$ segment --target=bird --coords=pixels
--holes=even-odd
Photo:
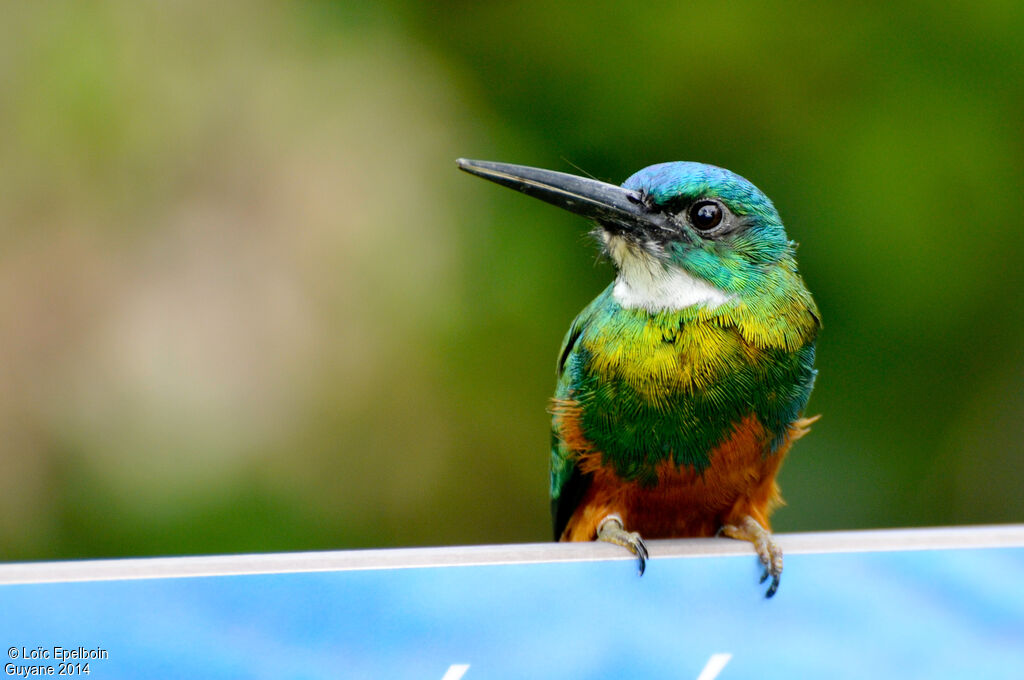
[[[514,164],[457,159],[462,170],[542,200],[594,221],[596,241],[617,270],[615,278],[571,323],[558,356],[556,390],[548,408],[551,418],[550,493],[555,541],[602,541],[625,547],[636,556],[642,576],[650,555],[644,539],[723,536],[751,542],[763,568],[761,584],[771,579],[764,596],[775,596],[783,569],[783,554],[771,531],[769,516],[782,502],[776,476],[788,451],[818,417],[802,417],[816,379],[815,346],[821,323],[817,305],[797,269],[796,244],[788,238],[778,211],[768,197],[748,180],[724,168],[697,162],[663,162],[637,171],[620,186],[581,176]]]

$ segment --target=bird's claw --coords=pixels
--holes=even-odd
[[[631,550],[635,548],[634,553],[637,555],[639,563],[638,571],[638,575],[642,576],[645,570],[646,562],[649,558],[648,548],[642,538],[638,533],[634,532],[631,535],[632,539]]]
[[[772,576],[772,580],[765,594],[766,599],[773,597],[777,591],[780,581],[780,575],[777,574]],[[761,579],[762,584],[768,575],[766,570],[765,578]]]
[[[597,539],[627,548],[638,558],[638,572],[641,577],[644,573],[649,555],[648,548],[639,533],[626,531],[619,516],[614,514],[606,517],[600,524],[597,531]]]
[[[761,581],[762,585],[771,576],[771,582],[765,594],[766,599],[773,597],[777,592],[783,567],[783,557],[782,552],[769,533],[765,532],[763,543],[761,541],[755,542],[755,548],[761,561],[765,568]]]
[[[722,532],[731,538],[748,541],[753,544],[764,570],[759,582],[763,585],[771,576],[771,582],[765,594],[766,599],[774,596],[778,589],[783,568],[783,553],[772,537],[771,533],[748,515],[737,525],[727,524],[722,527]]]

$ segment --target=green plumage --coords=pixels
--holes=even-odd
[[[594,180],[526,166],[460,159],[460,168],[594,220],[596,236],[618,271],[616,280],[573,321],[559,354],[557,391],[552,401],[551,496],[555,540],[601,540],[626,547],[637,556],[641,575],[649,554],[642,537],[712,536],[717,532],[752,543],[771,582],[765,596],[775,595],[782,570],[782,552],[770,536],[768,516],[781,499],[774,479],[791,442],[806,433],[811,420],[799,418],[814,385],[815,340],[820,324],[816,305],[797,271],[794,248],[771,201],[747,180],[723,168],[688,162],[664,163],[640,170],[619,187]]]
[[[711,463],[711,452],[730,437],[738,423],[754,415],[768,434],[766,456],[779,444],[808,401],[814,382],[814,342],[819,326],[817,307],[796,270],[794,250],[770,201],[750,183],[729,171],[700,164],[673,163],[644,169],[625,183],[624,188],[638,190],[653,206],[684,212],[694,201],[711,197],[722,201],[736,218],[735,229],[717,238],[693,237],[652,244],[652,238],[630,240],[623,251],[609,252],[620,269],[619,282],[633,265],[622,258],[649,258],[642,266],[668,270],[674,266],[728,294],[729,300],[716,306],[697,304],[681,309],[626,308],[615,299],[615,282],[580,313],[567,334],[560,356],[555,403],[575,402],[582,409],[581,428],[604,462],[625,480],[654,484],[656,464],[666,460],[702,471]],[[574,476],[575,452],[560,438],[558,415],[552,420],[551,491],[557,534],[563,491]],[[608,248],[607,231],[597,230]]]
[[[563,347],[555,399],[577,401],[582,408],[582,428],[596,448],[624,479],[654,482],[654,466],[667,459],[702,470],[708,465],[710,452],[731,434],[734,425],[753,413],[777,442],[805,405],[814,382],[814,344],[805,342],[796,351],[787,350],[785,332],[769,338],[748,329],[762,325],[742,322],[743,308],[718,309],[712,312],[700,307],[654,313],[641,309],[623,309],[613,298],[611,285],[574,320]],[[572,454],[553,431],[551,479],[553,497],[557,498],[574,465]],[[805,325],[814,328],[817,323],[808,309]]]

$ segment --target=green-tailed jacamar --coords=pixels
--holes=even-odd
[[[557,389],[552,402],[551,498],[555,538],[563,541],[602,540],[627,547],[638,557],[642,574],[648,552],[641,537],[727,536],[752,542],[771,582],[766,596],[775,594],[782,569],[782,554],[771,535],[767,516],[782,501],[774,478],[791,443],[805,434],[812,420],[800,418],[815,381],[815,340],[820,324],[816,305],[797,270],[795,250],[771,201],[747,180],[723,168],[692,162],[663,163],[640,170],[620,187],[573,175],[516,165],[459,159],[459,168],[594,220],[596,238],[617,269],[617,278],[571,323],[557,363]]]

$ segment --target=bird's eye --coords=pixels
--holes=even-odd
[[[723,208],[717,201],[709,200],[701,200],[693,204],[689,210],[689,215],[690,221],[693,227],[700,231],[708,231],[719,225],[723,217]]]
[[[709,201],[698,201],[691,206],[689,211],[690,221],[694,228],[700,231],[708,231],[715,228],[722,220],[722,205],[717,201]]]

